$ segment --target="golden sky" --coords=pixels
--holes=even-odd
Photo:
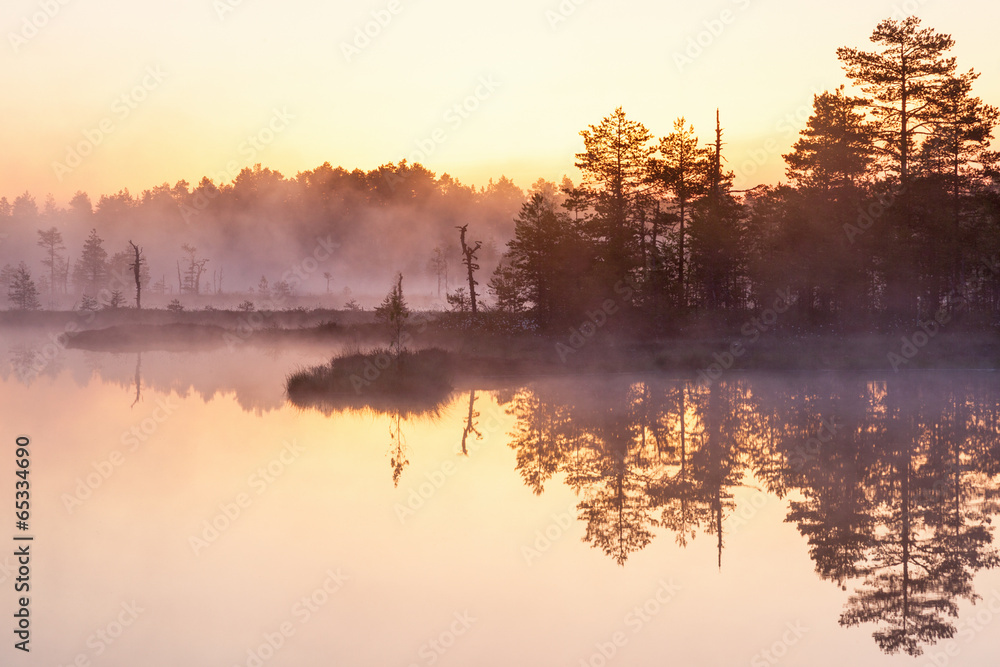
[[[0,194],[10,198],[28,189],[41,201],[48,192],[64,203],[78,189],[95,196],[127,187],[134,193],[164,182],[232,179],[240,168],[260,162],[290,176],[323,163],[368,169],[405,158],[477,186],[505,174],[524,188],[537,178],[578,177],[572,156],[583,148],[579,132],[620,106],[659,137],[669,132],[676,117],[684,115],[707,143],[720,107],[729,163],[741,187],[780,180],[783,159],[809,114],[813,94],[845,83],[835,52],[838,46],[870,47],[868,36],[880,19],[917,13],[927,25],[955,37],[959,68],[983,72],[975,91],[989,103],[1000,103],[1000,81],[993,33],[1000,17],[996,3],[920,1],[805,3],[788,0],[718,0],[708,3],[583,0],[515,0],[489,4],[454,0],[367,0],[348,4],[303,0],[177,0],[167,3],[102,0],[7,0],[0,9],[2,102]]]

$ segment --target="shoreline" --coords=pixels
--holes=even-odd
[[[570,343],[568,335],[546,335],[527,332],[508,334],[461,329],[438,321],[421,323],[407,339],[408,349],[442,348],[453,359],[457,377],[508,378],[532,375],[553,376],[592,373],[665,372],[700,373],[708,377],[731,371],[820,371],[899,372],[907,370],[966,370],[985,371],[1000,368],[1000,333],[990,330],[947,329],[928,336],[917,329],[917,333],[803,333],[775,330],[750,339],[736,331],[708,336],[665,335],[649,337],[603,331],[591,338]],[[53,322],[20,322],[13,325],[0,316],[0,327],[53,329],[68,348],[105,352],[227,350],[238,346],[331,345],[331,356],[343,349],[360,351],[382,346],[385,337],[380,326],[370,321],[370,313],[348,313],[346,317],[329,318],[330,312],[278,312],[269,326],[255,327],[239,321],[247,314],[228,311],[174,314],[150,311],[152,323],[134,323],[116,312],[114,317],[94,318],[89,326],[58,327],[65,319],[46,317]]]

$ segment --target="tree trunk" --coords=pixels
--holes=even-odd
[[[129,243],[134,251],[134,260],[132,265],[136,288],[136,306],[137,310],[141,310],[141,274],[140,272],[142,259],[141,256],[141,249],[130,240]]]
[[[466,243],[466,234],[468,225],[457,227],[460,231],[460,238],[461,246],[467,270],[470,293],[470,301],[472,316],[477,316],[477,304],[475,288],[474,270],[480,268],[475,263],[475,254],[481,246],[481,242],[477,241],[474,247],[469,247]]]

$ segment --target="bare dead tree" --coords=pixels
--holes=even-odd
[[[470,390],[469,410],[468,412],[467,423],[463,432],[461,446],[462,454],[468,456],[467,440],[470,434],[475,434],[477,440],[482,440],[482,434],[478,429],[476,419],[480,416],[479,412],[475,410],[476,394],[475,389]]]
[[[460,239],[462,252],[467,270],[470,292],[471,311],[474,318],[477,313],[477,304],[475,288],[477,284],[474,278],[474,271],[480,269],[479,265],[475,262],[477,258],[475,254],[481,247],[481,241],[476,241],[474,247],[468,246],[466,242],[466,236],[468,224],[455,227],[460,230]]]
[[[209,260],[207,259],[197,259],[196,253],[198,249],[188,244],[184,244],[180,247],[188,256],[187,262],[188,266],[184,274],[184,278],[180,291],[195,294],[200,294],[200,279],[205,270],[205,266]]]
[[[141,352],[138,352],[135,373],[135,378],[136,394],[135,399],[131,406],[132,408],[141,400]]]
[[[134,252],[134,257],[133,261],[129,266],[133,271],[136,288],[136,306],[137,310],[141,310],[141,265],[146,261],[142,256],[142,250],[130,240],[128,241]]]

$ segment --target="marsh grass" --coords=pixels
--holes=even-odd
[[[436,412],[451,395],[451,361],[448,353],[437,348],[414,351],[404,350],[397,357],[386,348],[377,348],[367,352],[346,352],[333,358],[329,363],[293,372],[286,380],[286,391],[290,401],[300,407],[317,407],[325,411],[369,408],[379,411],[413,414]]]

